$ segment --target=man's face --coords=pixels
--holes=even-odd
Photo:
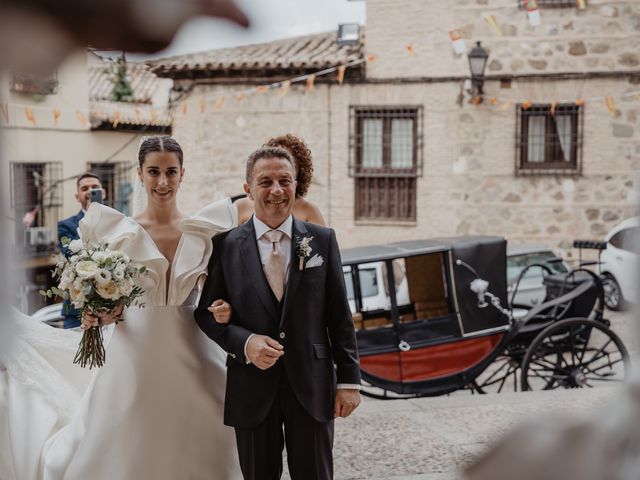
[[[253,200],[256,217],[275,230],[290,215],[295,198],[295,171],[291,163],[285,159],[274,157],[259,159],[253,166],[251,183],[244,186],[246,194]]]
[[[82,205],[82,209],[86,210],[89,205],[89,191],[93,189],[102,189],[102,185],[98,179],[91,177],[87,177],[80,180],[77,187],[77,191],[75,195],[76,200]],[[103,189],[103,200],[106,196],[106,193]]]

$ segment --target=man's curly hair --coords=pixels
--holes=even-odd
[[[284,148],[289,151],[292,155],[296,164],[297,176],[296,197],[305,197],[312,180],[313,172],[312,157],[310,149],[302,139],[292,134],[287,134],[272,138],[265,144],[272,147],[279,147]]]

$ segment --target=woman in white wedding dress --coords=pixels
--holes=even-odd
[[[149,273],[139,281],[145,291],[143,308],[133,307],[124,310],[124,321],[115,326],[107,348],[105,366],[92,372],[71,364],[80,338],[76,332],[54,330],[23,315],[18,322],[20,334],[12,356],[5,360],[0,376],[0,480],[143,480],[230,479],[241,478],[236,452],[234,432],[222,422],[226,368],[224,352],[201,332],[193,318],[200,277],[205,273],[211,250],[211,236],[237,225],[237,212],[228,199],[211,204],[191,218],[181,218],[176,205],[176,195],[183,175],[182,150],[171,137],[149,137],[140,145],[139,175],[147,195],[148,205],[141,215],[133,219],[102,205],[92,203],[79,227],[82,238],[89,241],[104,240],[111,248],[123,251],[137,263],[146,266]],[[112,323],[114,317],[106,315],[100,318],[102,324]],[[93,320],[86,317],[85,326]]]

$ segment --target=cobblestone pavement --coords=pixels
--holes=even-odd
[[[525,392],[479,395],[461,392],[448,396],[407,400],[383,401],[364,399],[363,404],[350,418],[337,420],[334,455],[336,480],[358,479],[393,480],[451,480],[459,478],[456,472],[474,459],[492,443],[515,425],[534,415],[539,415],[545,412],[565,412],[569,415],[589,414],[604,406],[616,394],[617,388],[602,388],[593,389],[561,390],[542,392]],[[621,313],[608,313],[613,329],[619,334],[632,354],[639,352],[640,336],[634,332],[635,317],[631,312]]]

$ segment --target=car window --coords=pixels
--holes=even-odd
[[[359,275],[360,287],[363,298],[370,297],[378,295],[378,281],[375,268],[363,268],[358,270]]]
[[[622,230],[613,235],[613,236],[609,241],[609,243],[613,246],[617,248],[623,248],[623,243],[626,230]]]
[[[348,271],[343,271],[344,278],[346,289],[347,296],[348,300],[353,300],[355,299],[353,279],[351,268],[352,267],[348,267],[343,269]]]
[[[640,227],[631,227],[631,228],[624,230],[624,235],[621,248],[627,251],[634,252],[638,252],[638,248],[640,240]]]
[[[516,255],[507,256],[507,279],[508,283],[512,283],[516,281],[521,272],[529,265],[534,264],[542,264],[550,268],[553,273],[564,273],[568,272],[566,265],[562,262],[560,258],[551,251],[542,251]],[[528,270],[523,279],[540,278],[545,274],[543,269],[534,267]]]

